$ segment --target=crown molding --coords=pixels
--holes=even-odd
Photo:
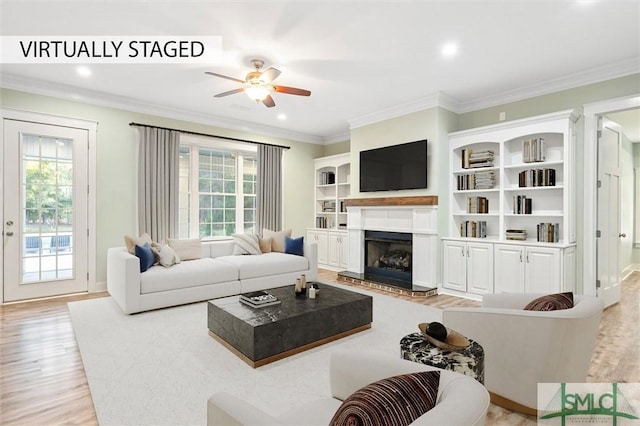
[[[325,137],[323,139],[324,145],[328,145],[341,142],[350,141],[351,137],[351,135],[350,131],[344,131],[346,132],[339,133]]]
[[[544,95],[571,89],[638,73],[640,73],[640,58],[636,57],[567,75],[520,88],[499,93],[489,96],[463,102],[460,103],[458,113],[466,113]]]
[[[80,102],[88,103],[94,105],[120,109],[140,113],[181,120],[218,127],[245,132],[249,132],[259,135],[274,137],[315,144],[325,144],[324,138],[319,136],[245,121],[202,113],[184,109],[174,108],[142,101],[132,98],[60,84],[9,74],[2,74],[0,86],[4,88]]]
[[[354,118],[348,121],[351,129],[356,128],[375,123],[397,117],[435,107],[441,107],[449,110],[453,112],[458,112],[459,106],[459,101],[452,97],[441,92],[438,92],[410,102]]]

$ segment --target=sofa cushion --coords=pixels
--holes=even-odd
[[[151,249],[156,253],[158,257],[158,263],[165,267],[170,267],[182,261],[172,248],[165,244],[166,245],[160,245]]]
[[[154,258],[154,254],[148,242],[142,245],[136,244],[134,249],[136,258],[137,256],[140,260],[139,264],[140,266],[140,271],[141,273],[145,272],[154,265],[155,261]]]
[[[146,232],[139,237],[137,237],[126,235],[124,237],[125,244],[129,253],[135,255],[135,246],[138,245],[143,246],[146,242],[151,246],[153,245],[151,238]]]
[[[537,311],[550,311],[568,309],[573,308],[574,304],[572,292],[568,292],[564,293],[560,293],[547,295],[534,299],[525,306],[524,310]]]
[[[259,246],[262,253],[270,253],[272,250],[272,238],[260,238],[259,236]]]
[[[154,267],[141,275],[141,293],[144,294],[157,292],[232,281],[238,281],[238,270],[234,265],[209,258],[202,258],[196,260],[184,261],[169,268]]]
[[[232,237],[235,244],[233,254],[236,255],[256,255],[261,254],[257,235],[253,234],[233,234]]]
[[[437,398],[440,376],[440,371],[427,371],[395,376],[372,383],[356,391],[344,401],[330,422],[330,426],[375,426],[380,425],[397,426],[407,426],[435,406]]]
[[[309,270],[309,262],[307,258],[283,253],[272,252],[254,256],[222,256],[215,259],[227,263],[236,267],[239,271],[239,279],[246,279],[279,274]]]
[[[203,251],[201,245],[201,239],[197,238],[198,239],[168,239],[168,244],[175,252],[182,261],[198,259],[202,258]]]
[[[281,253],[285,252],[285,236],[291,236],[291,229],[280,231],[273,231],[265,228],[263,231],[262,238],[272,238],[272,244],[271,249],[275,252],[281,252]]]
[[[285,253],[294,255],[303,256],[304,254],[304,237],[295,238],[285,237]]]

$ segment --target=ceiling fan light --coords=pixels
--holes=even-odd
[[[264,87],[258,86],[252,86],[245,88],[245,92],[249,98],[257,102],[259,102],[263,100],[270,94],[270,90]]]

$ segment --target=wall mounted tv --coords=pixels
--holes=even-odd
[[[360,192],[368,192],[427,188],[427,139],[375,149],[360,151]]]

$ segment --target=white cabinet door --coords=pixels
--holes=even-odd
[[[504,292],[511,293],[524,293],[525,289],[525,265],[524,261],[525,251],[525,247],[516,245],[496,244],[494,248],[495,274],[495,292],[500,293]]]
[[[328,265],[333,266],[338,266],[340,258],[340,238],[341,238],[340,234],[332,233],[328,233],[328,256],[327,254],[328,261]]]
[[[326,231],[313,231],[309,230],[307,233],[307,237],[308,241],[317,243],[318,261],[319,264],[328,264],[328,237]]]
[[[560,249],[540,247],[528,247],[526,251],[526,260],[525,291],[532,293],[554,293],[561,291],[561,278],[560,257],[561,253]]]
[[[466,247],[465,243],[454,241],[445,241],[443,244],[443,287],[449,289],[461,291],[466,291],[466,255],[465,253]]]
[[[348,233],[345,233],[340,236],[339,255],[339,259],[338,266],[342,268],[348,268],[349,241]]]
[[[476,294],[488,294],[493,293],[494,289],[493,258],[493,245],[480,243],[467,243],[466,248],[467,262],[466,260],[467,280],[467,291]]]

